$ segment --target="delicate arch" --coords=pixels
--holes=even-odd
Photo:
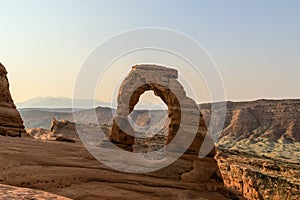
[[[133,111],[135,106],[139,101],[140,96],[146,91],[152,90],[155,95],[161,98],[168,108],[168,116],[170,120],[168,131],[167,144],[170,143],[175,136],[181,126],[185,127],[187,131],[189,126],[196,126],[196,132],[199,125],[203,128],[203,124],[205,129],[199,129],[196,136],[194,141],[189,150],[196,154],[200,147],[204,137],[206,129],[204,121],[201,121],[200,112],[196,103],[190,98],[186,96],[186,93],[183,87],[178,81],[178,71],[174,69],[153,65],[137,65],[132,67],[132,69],[128,75],[123,81],[119,89],[117,102],[118,104],[116,114],[113,121],[112,132],[109,139],[124,149],[132,151],[132,146],[135,142],[134,140],[135,132],[128,120],[128,115]],[[182,119],[182,113],[184,112],[185,116],[189,116],[191,117]],[[196,133],[188,133],[188,130],[186,134],[196,134]],[[197,122],[193,121],[197,118]]]

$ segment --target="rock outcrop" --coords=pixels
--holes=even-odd
[[[7,72],[4,66],[0,63],[0,116],[0,135],[9,136],[18,136],[24,133],[26,133],[21,116],[17,110],[15,105],[12,99],[9,89],[9,83],[7,77]]]
[[[80,128],[80,129],[85,131],[87,134],[90,133],[97,132],[100,127],[107,136],[109,135],[111,131],[111,127],[104,124],[99,126],[95,124],[82,124],[78,123],[76,124],[73,122],[64,119],[58,120],[55,118],[53,118],[51,123],[50,130],[49,129],[39,128],[35,128],[27,129],[27,134],[35,139],[47,141],[59,141],[63,142],[80,143],[80,139],[78,134],[76,128]]]
[[[75,123],[67,121],[68,120],[62,120],[58,121],[54,117],[51,124],[51,129],[49,130],[41,128],[36,128],[28,129],[27,132],[29,135],[35,139],[37,139],[49,141],[56,141],[69,142],[76,143],[74,142],[79,142],[79,138],[76,132]]]

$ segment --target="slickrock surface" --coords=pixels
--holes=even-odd
[[[0,63],[0,116],[0,135],[9,136],[18,136],[20,132],[21,134],[26,132],[24,128],[23,122],[18,111],[17,110],[15,105],[12,99],[9,89],[9,83],[7,77],[7,72],[4,66]]]
[[[172,165],[155,173],[141,174],[130,174],[116,171],[111,169],[100,163],[92,157],[80,143],[70,143],[54,141],[45,142],[28,138],[20,138],[4,137],[0,136],[0,182],[4,184],[29,188],[42,190],[62,196],[68,197],[74,199],[143,199],[185,199],[229,199],[230,195],[226,196],[227,191],[224,191],[224,186],[218,183],[213,180],[205,183],[185,183],[180,180],[180,176],[186,168],[192,169],[190,158],[186,156],[186,160],[180,160]],[[105,155],[114,158],[118,163],[118,155]]]
[[[59,196],[45,192],[37,190],[24,188],[16,187],[0,184],[0,199],[3,200],[18,200],[22,199],[33,200],[69,200],[69,198]]]

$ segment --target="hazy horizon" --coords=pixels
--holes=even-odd
[[[13,102],[16,104],[20,104],[25,103],[32,100],[39,99],[58,99],[62,99],[73,100],[73,98],[61,96],[36,96],[38,97],[31,98],[21,102]],[[233,102],[243,102],[265,100],[300,100],[300,98],[296,98],[298,97],[294,98],[261,98],[257,99],[241,100],[230,100],[226,99],[226,101]],[[100,102],[104,104],[111,104],[111,102],[105,102],[93,99],[90,99],[87,98],[83,99],[76,99],[79,100],[93,100],[97,102]],[[142,101],[146,103],[153,104],[153,102],[152,101],[148,101],[148,99],[141,96],[142,98],[140,102],[139,103]],[[214,103],[216,102],[197,102],[197,104]],[[160,104],[164,104],[163,101],[160,100],[158,96],[159,101],[161,101]],[[218,102],[220,101],[215,101]]]
[[[124,31],[144,27],[157,27],[166,28],[178,31],[192,37],[206,49],[220,70],[226,92],[226,100],[235,101],[244,101],[260,99],[291,99],[300,98],[299,84],[300,64],[298,55],[300,51],[300,1],[253,1],[249,2],[233,1],[191,1],[187,2],[173,1],[154,1],[148,2],[132,1],[128,2],[124,1],[43,1],[13,1],[0,1],[1,9],[0,20],[2,31],[0,35],[0,44],[1,62],[7,69],[11,92],[15,102],[19,103],[38,96],[64,96],[72,99],[76,78],[82,65],[91,52],[100,44],[112,36]],[[97,100],[108,102],[112,99],[113,88],[108,87],[112,84],[108,81],[106,86],[102,87],[102,94],[97,96]],[[136,55],[127,60],[120,60],[117,66],[122,66],[123,72],[130,72],[130,67],[140,61]],[[209,95],[202,84],[197,92],[204,97],[199,100],[207,103]],[[161,101],[148,94],[141,97],[155,103]],[[112,74],[108,79],[120,78],[120,74]]]

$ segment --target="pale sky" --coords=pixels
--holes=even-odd
[[[132,0],[106,1],[47,0],[42,1],[38,0],[0,0],[0,27],[0,62],[8,69],[11,92],[15,102],[21,102],[39,96],[61,96],[72,97],[76,78],[83,63],[89,55],[96,47],[107,39],[121,32],[140,27],[159,27],[171,29],[181,32],[193,38],[206,49],[220,70],[226,91],[227,100],[248,100],[264,98],[300,98],[300,86],[300,1],[295,0],[285,1],[268,0],[242,1],[237,0],[225,1],[178,1],[174,0],[166,1],[157,0],[149,1]],[[98,95],[99,100],[108,101],[111,97],[111,93],[109,97]]]

